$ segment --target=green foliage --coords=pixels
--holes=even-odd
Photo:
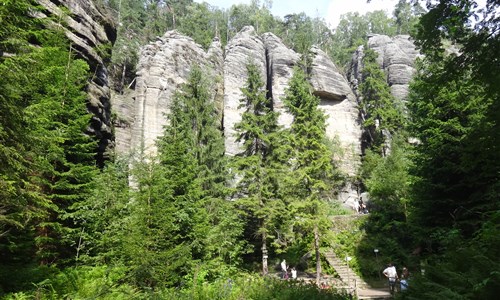
[[[270,32],[274,32],[279,23],[276,17],[272,16],[270,11],[271,3],[270,1],[266,1],[261,5],[260,0],[252,0],[250,4],[242,4],[232,5],[228,12],[228,39],[232,37],[244,27],[250,25],[254,27],[258,33]]]
[[[178,29],[179,31],[188,35],[194,39],[199,44],[206,49],[209,47],[212,41],[217,34],[226,34],[224,28],[226,24],[224,17],[219,11],[212,8],[208,3],[204,2],[205,3],[194,3],[187,7],[186,15],[181,20]]]
[[[189,290],[177,291],[166,291],[160,294],[160,297],[167,299],[235,299],[349,299],[349,296],[331,289],[327,290],[319,290],[315,285],[294,281],[285,281],[267,277],[258,277],[245,275],[247,276],[239,276],[233,279],[224,279],[209,285],[198,285]]]
[[[30,18],[30,13],[36,10],[32,1],[4,1],[0,7],[0,75],[2,79],[0,83],[0,221],[0,251],[7,262],[9,255],[5,256],[7,252],[16,251],[23,242],[19,241],[14,246],[8,247],[9,239],[16,239],[20,229],[22,231],[28,220],[42,212],[32,203],[36,200],[30,194],[35,188],[29,180],[30,168],[30,160],[27,156],[27,148],[32,142],[23,111],[30,103],[26,90],[28,85],[32,84],[29,71],[33,58],[30,52],[36,49],[28,44],[28,40],[44,32],[42,28],[42,21]]]
[[[485,198],[489,198],[487,190],[496,188],[487,184],[495,175],[488,171],[482,171],[479,165],[484,158],[488,161],[494,158],[489,154],[474,156],[479,151],[477,142],[484,139],[477,134],[482,131],[487,120],[488,110],[492,107],[493,99],[484,89],[480,82],[473,79],[469,71],[464,71],[461,76],[452,78],[450,74],[444,72],[441,61],[425,67],[429,70],[422,73],[414,83],[409,105],[413,120],[413,131],[421,142],[417,148],[415,171],[419,178],[415,187],[417,196],[414,203],[419,222],[429,228],[458,225],[470,235],[478,225],[481,219],[480,215],[496,208],[493,202],[485,203]],[[495,135],[488,137],[495,139]]]
[[[68,263],[75,257],[78,226],[73,215],[73,205],[85,200],[92,189],[92,179],[96,173],[95,160],[96,142],[85,133],[92,117],[86,111],[87,98],[84,91],[88,76],[88,67],[85,62],[74,58],[75,53],[60,31],[44,27],[44,21],[32,18],[38,9],[29,1],[4,1],[0,9],[3,41],[1,46],[0,74],[3,78],[0,89],[0,108],[2,115],[0,119],[1,159],[0,184],[2,188],[0,227],[2,270],[16,270],[24,276],[2,277],[1,283],[3,291],[11,291],[26,287],[55,270],[50,266]]]
[[[360,111],[363,121],[363,125],[365,129],[365,137],[367,146],[378,152],[382,155],[386,155],[387,148],[390,141],[390,137],[402,128],[404,124],[404,115],[401,101],[397,100],[392,95],[386,81],[386,76],[384,72],[380,67],[376,60],[377,54],[374,50],[366,49],[364,55],[363,60],[362,81],[359,87],[362,98],[360,106]]]
[[[448,246],[445,255],[431,257],[428,264],[425,268],[425,276],[418,276],[407,293],[403,294],[401,299],[414,299],[424,297],[427,299],[439,299],[444,296],[450,299],[494,299],[500,290],[499,280],[500,276],[498,271],[500,266],[496,253],[500,242],[498,233],[500,229],[498,224],[500,215],[497,211],[492,217],[491,220],[485,223],[472,240],[466,242],[460,235],[456,235],[448,239]]]
[[[411,131],[419,140],[416,150],[415,164],[413,169],[416,179],[413,189],[411,222],[422,230],[417,236],[429,262],[425,277],[417,278],[414,291],[434,300],[441,295],[457,299],[477,299],[495,297],[489,292],[498,291],[498,285],[494,283],[498,273],[490,268],[498,268],[498,259],[489,255],[497,242],[495,238],[487,242],[481,238],[498,234],[498,227],[490,225],[498,221],[498,201],[494,195],[498,195],[499,146],[498,119],[499,96],[498,77],[498,61],[490,59],[499,51],[498,39],[494,34],[498,29],[498,20],[494,13],[498,8],[498,3],[492,2],[480,13],[474,1],[442,1],[434,5],[428,5],[429,12],[422,17],[418,27],[417,42],[426,56],[419,65],[418,75],[413,84],[409,104],[412,121]],[[447,39],[460,48],[460,52],[445,51],[443,46]],[[473,16],[478,17],[474,27],[470,21]],[[412,292],[408,297],[415,297]]]
[[[37,231],[41,233],[37,238],[38,255],[43,262],[47,263],[74,253],[63,253],[73,241],[71,230],[74,226],[70,220],[70,215],[66,215],[72,204],[84,200],[91,188],[91,182],[96,171],[94,159],[97,144],[88,136],[84,134],[90,121],[90,115],[86,112],[85,100],[86,96],[83,92],[87,77],[88,67],[82,60],[74,60],[65,48],[58,44],[58,47],[45,47],[33,53],[32,59],[36,62],[29,65],[31,82],[26,85],[25,92],[30,98],[30,104],[24,111],[28,128],[33,139],[33,143],[28,147],[28,154],[34,158],[32,167],[40,173],[33,179],[43,192],[39,195],[47,202],[47,217],[38,220]],[[62,243],[67,245],[63,248],[56,250],[55,245]]]
[[[335,63],[342,68],[346,66],[348,62],[350,62],[352,55],[358,46],[365,44],[369,34],[383,34],[391,36],[395,35],[395,31],[394,21],[388,17],[384,11],[376,11],[372,12],[369,12],[364,15],[360,15],[359,13],[348,13],[341,16],[341,19],[333,34],[331,46],[329,48],[332,57]]]
[[[243,274],[239,274],[233,277],[222,278],[212,283],[198,282],[187,288],[177,289],[163,289],[156,291],[138,291],[129,285],[121,283],[125,275],[124,270],[120,268],[96,267],[81,267],[68,269],[46,280],[35,285],[35,290],[31,292],[23,292],[6,295],[3,299],[14,300],[35,298],[44,300],[68,298],[73,299],[195,299],[222,299],[226,300],[241,299],[349,299],[349,295],[331,289],[325,290],[318,289],[315,285],[297,281],[284,281],[269,277],[259,277]]]
[[[268,273],[267,265],[268,247],[269,240],[276,240],[280,242],[272,244],[277,250],[285,244],[279,239],[286,239],[285,233],[289,218],[281,190],[280,176],[282,175],[285,166],[280,141],[280,128],[278,124],[278,113],[273,111],[271,99],[266,98],[266,91],[257,65],[251,63],[247,65],[248,78],[245,86],[242,90],[243,96],[240,107],[244,109],[241,121],[234,126],[237,133],[237,142],[242,142],[242,152],[235,156],[236,177],[240,178],[237,187],[239,196],[238,202],[244,213],[247,226],[246,231],[251,235],[248,239],[255,242],[253,236],[258,236],[258,243],[262,249],[263,269],[263,275]],[[281,232],[283,236],[274,236]]]
[[[94,264],[113,264],[123,262],[124,254],[122,250],[124,249],[124,242],[129,232],[126,228],[131,225],[128,217],[130,213],[130,205],[128,205],[130,200],[128,162],[123,158],[116,158],[114,162],[108,162],[104,169],[94,179],[93,189],[88,198],[84,201],[75,203],[72,208],[75,212],[73,217],[81,227],[78,234],[77,255],[77,263]]]
[[[326,142],[326,122],[324,114],[318,107],[320,99],[312,95],[310,86],[303,71],[296,68],[289,84],[284,101],[286,108],[294,118],[287,137],[289,141],[289,161],[291,165],[291,171],[286,178],[287,196],[290,200],[291,213],[295,220],[295,231],[300,234],[314,235],[314,246],[317,264],[317,283],[319,283],[320,267],[320,254],[321,238],[329,229],[331,221],[327,218],[328,210],[327,200],[341,177],[332,161],[333,156]]]
[[[399,0],[395,7],[393,14],[397,28],[397,34],[410,34],[415,32],[415,28],[418,23],[419,18],[425,11],[418,1],[413,2],[404,0]]]
[[[211,280],[226,272],[230,273],[234,267],[238,265],[240,252],[244,250],[244,241],[239,239],[242,225],[237,214],[233,214],[232,204],[225,201],[228,191],[225,183],[228,178],[224,153],[224,145],[212,96],[208,90],[209,83],[200,69],[194,67],[187,82],[174,97],[168,116],[169,124],[165,128],[164,136],[158,141],[158,157],[137,164],[133,174],[137,185],[137,190],[133,196],[131,223],[132,231],[126,243],[128,259],[133,284],[141,287],[157,289],[163,286],[177,286],[184,284],[198,272],[205,275],[207,280]]]
[[[125,273],[123,268],[109,268],[105,266],[99,267],[87,267],[69,268],[47,277],[46,279],[35,283],[32,292],[24,293],[15,293],[7,295],[2,299],[32,299],[36,296],[36,299],[60,299],[64,298],[75,299],[126,299],[137,298],[140,294],[129,285],[122,283]]]

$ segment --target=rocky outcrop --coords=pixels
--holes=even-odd
[[[131,100],[117,98],[116,106],[124,109],[133,105],[133,110],[131,122],[127,123],[116,131],[117,139],[120,143],[117,147],[119,151],[127,153],[135,150],[139,150],[146,155],[154,155],[156,151],[155,141],[163,132],[163,128],[166,124],[166,115],[169,111],[169,105],[174,94],[181,84],[185,83],[193,66],[199,66],[211,72],[208,77],[215,79],[214,90],[214,99],[222,99],[222,85],[216,81],[221,80],[222,50],[220,50],[220,44],[216,39],[212,44],[209,51],[205,52],[200,45],[196,44],[191,38],[182,35],[175,31],[169,31],[163,36],[143,47],[140,52],[140,56],[137,68],[137,74],[135,90]],[[118,112],[120,118],[121,114]]]
[[[273,101],[273,106],[276,111],[280,113],[279,120],[278,119],[279,124],[287,127],[292,123],[293,119],[291,115],[286,110],[284,106],[283,99],[285,95],[285,91],[288,87],[289,81],[293,74],[293,70],[300,58],[299,54],[285,46],[281,40],[275,35],[271,33],[264,33],[262,37],[265,47],[265,54],[267,66],[267,87],[269,95]]]
[[[264,44],[252,26],[246,26],[230,40],[225,49],[224,72],[224,132],[226,153],[230,155],[234,155],[240,152],[240,146],[236,141],[236,133],[233,126],[241,120],[242,108],[239,108],[240,100],[244,97],[240,89],[245,86],[247,75],[246,64],[251,63],[256,64],[261,72],[261,77],[266,83],[267,79],[267,69]]]
[[[87,105],[88,109],[93,115],[89,130],[93,134],[99,139],[98,162],[102,163],[105,158],[108,149],[113,146],[113,139],[111,119],[110,98],[110,91],[108,81],[108,72],[106,66],[107,60],[111,55],[111,47],[116,38],[116,30],[111,18],[95,6],[92,1],[80,0],[36,0],[44,9],[43,14],[39,17],[56,16],[58,20],[61,20],[60,24],[52,23],[55,26],[64,26],[66,36],[72,42],[72,47],[80,58],[84,59],[89,65],[92,76],[87,87],[89,98]]]
[[[419,55],[418,51],[408,35],[399,35],[394,37],[390,37],[383,35],[372,35],[368,41],[368,47],[378,53],[377,61],[381,67],[387,74],[387,82],[391,88],[391,92],[397,99],[404,100],[408,94],[408,85],[415,71],[414,62]],[[353,59],[353,64],[351,70],[351,83],[355,77],[358,83],[361,79],[361,61],[363,54],[363,47],[357,49]]]
[[[360,141],[361,133],[360,125],[358,119],[358,113],[356,98],[344,76],[338,70],[326,53],[314,46],[311,50],[312,57],[311,76],[311,82],[313,89],[313,93],[320,98],[320,107],[325,113],[327,117],[327,128],[326,132],[328,137],[338,142],[343,154],[337,157],[341,167],[348,175],[354,176],[360,161],[361,147]]]
[[[268,95],[273,101],[273,108],[280,113],[279,123],[285,127],[289,127],[293,120],[291,115],[286,110],[283,103],[286,88],[293,73],[293,69],[300,59],[300,55],[285,46],[278,37],[271,33],[266,33],[258,37],[252,27],[246,27],[236,36],[231,40],[226,48],[225,73],[224,125],[226,142],[226,152],[230,155],[234,155],[239,152],[239,147],[236,143],[234,125],[241,120],[242,111],[238,108],[242,94],[240,89],[245,85],[246,77],[246,70],[245,65],[251,60],[261,68],[262,77],[265,81]],[[357,119],[356,99],[347,81],[340,73],[329,57],[321,50],[315,47],[310,51],[313,57],[311,71],[311,82],[314,92],[321,100],[320,106],[328,116],[327,136],[338,141],[343,150],[344,155],[339,160],[344,171],[350,175],[354,175],[359,162],[360,148],[360,131]]]
[[[285,46],[278,37],[270,32],[259,36],[252,26],[243,28],[237,35],[230,40],[225,49],[225,58],[217,39],[206,52],[191,39],[174,31],[168,32],[162,37],[146,46],[141,50],[134,95],[127,97],[118,96],[114,107],[122,110],[126,115],[133,109],[133,118],[118,115],[118,119],[122,121],[123,126],[116,128],[117,151],[124,152],[143,147],[149,155],[155,153],[155,141],[162,133],[166,121],[165,114],[175,91],[187,78],[193,64],[203,66],[214,74],[210,77],[223,79],[214,83],[214,99],[224,115],[222,120],[225,139],[226,153],[233,156],[241,151],[233,126],[241,120],[242,108],[239,108],[243,96],[241,88],[245,86],[247,78],[246,66],[250,61],[258,66],[268,95],[272,100],[274,109],[280,113],[279,123],[287,128],[292,122],[292,116],[286,112],[283,102],[283,98],[294,68],[301,56]],[[354,95],[347,82],[326,54],[317,48],[312,48],[311,82],[314,92],[321,100],[321,107],[327,115],[327,136],[336,140],[343,151],[343,156],[337,156],[346,174],[354,175],[360,159],[360,127],[357,120],[358,114]]]

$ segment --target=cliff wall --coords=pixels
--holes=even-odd
[[[240,100],[243,96],[241,90],[247,80],[246,63],[253,62],[258,66],[275,109],[281,113],[279,123],[286,127],[291,125],[292,117],[286,111],[282,101],[294,68],[301,56],[285,46],[280,39],[270,32],[258,36],[253,27],[247,26],[231,39],[223,51],[218,41],[214,41],[207,53],[191,39],[174,31],[168,32],[162,37],[142,48],[137,69],[137,82],[134,94],[130,97],[133,117],[128,120],[127,125],[116,129],[117,148],[121,152],[143,149],[146,153],[153,154],[155,150],[155,140],[162,132],[169,103],[175,90],[186,81],[189,71],[194,64],[204,66],[218,78],[223,79],[214,85],[214,98],[221,110],[222,127],[225,135],[226,153],[233,156],[241,150],[236,141],[234,125],[241,120]],[[318,48],[312,48],[311,83],[315,94],[321,99],[321,107],[328,116],[327,136],[338,141],[343,149],[344,157],[338,157],[346,174],[354,175],[360,159],[360,132],[355,97],[346,79],[342,76],[328,56]],[[125,107],[126,99],[120,99],[114,107]]]

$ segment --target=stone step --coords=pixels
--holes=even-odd
[[[341,283],[336,286],[336,288],[343,289],[347,291],[354,291],[357,295],[357,291],[362,290],[369,290],[370,286],[363,280],[351,269],[346,265],[344,261],[339,259],[332,253],[328,252],[329,253],[325,253],[325,257],[330,265],[334,268],[341,280]],[[376,298],[363,298],[366,299],[378,299]],[[364,295],[365,297],[372,295]]]

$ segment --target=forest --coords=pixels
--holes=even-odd
[[[325,276],[338,276],[325,257],[330,252],[345,260],[358,276],[375,285],[386,286],[382,271],[389,262],[410,269],[409,288],[392,296],[397,299],[496,299],[500,291],[500,172],[500,0],[486,0],[485,6],[474,0],[399,1],[391,15],[383,11],[344,14],[337,28],[331,29],[325,21],[302,13],[276,17],[271,14],[272,0],[256,0],[224,9],[188,0],[89,0],[112,20],[117,30],[116,41],[102,49],[113,93],[122,94],[133,86],[140,47],[173,28],[207,48],[216,34],[224,45],[246,25],[252,25],[258,33],[272,32],[301,56],[282,101],[294,120],[289,128],[280,127],[257,66],[250,62],[245,66],[248,77],[242,89],[242,119],[234,126],[242,151],[233,157],[225,154],[224,137],[210,87],[214,82],[203,68],[192,68],[188,79],[174,95],[166,117],[168,124],[156,143],[158,150],[154,157],[98,153],[98,141],[89,128],[93,115],[87,110],[90,67],[76,52],[55,19],[39,17],[47,11],[38,0],[0,0],[0,299],[352,299],[351,291],[339,288],[317,288]],[[365,141],[361,164],[354,179],[340,171],[338,145],[326,136],[326,118],[309,86],[310,47],[316,45],[327,53],[342,73],[347,74],[354,51],[373,34],[410,35],[421,52],[407,98],[400,102],[392,96],[375,51],[367,49],[363,61],[359,111]],[[370,195],[370,213],[353,217],[353,212],[334,199],[348,180]],[[280,280],[280,262],[284,259],[308,280]]]

